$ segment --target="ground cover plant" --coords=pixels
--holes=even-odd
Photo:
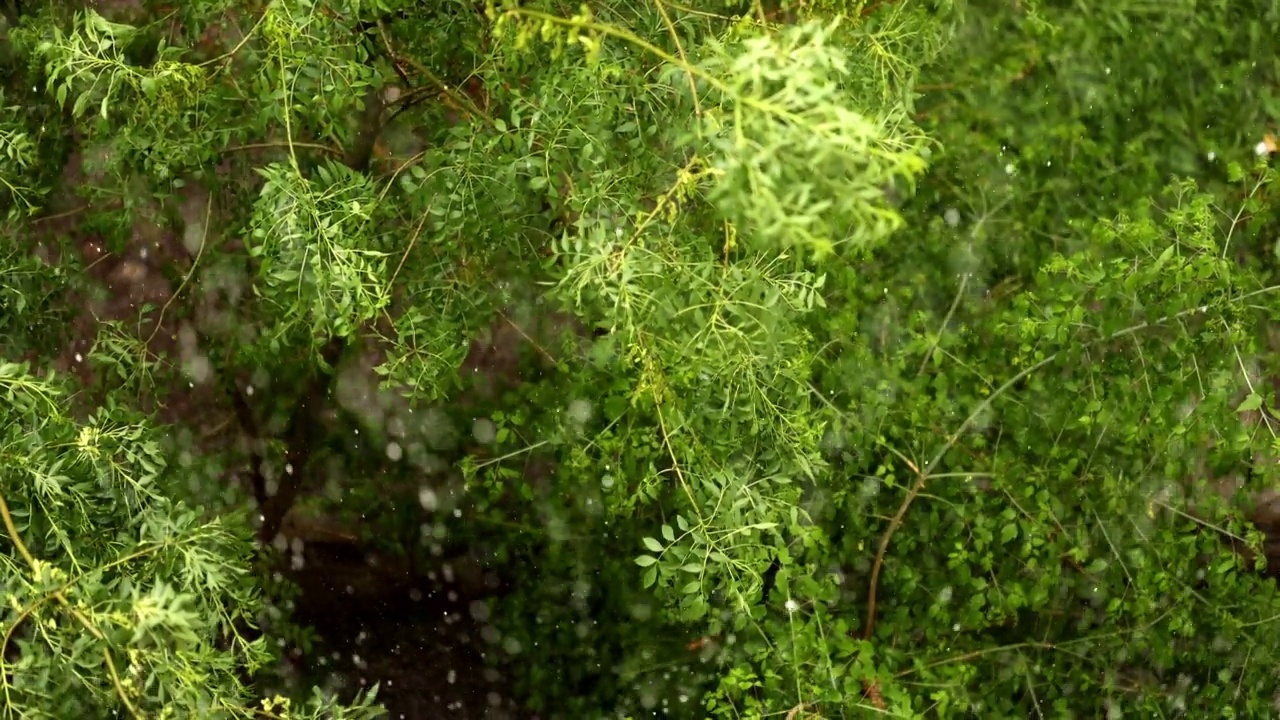
[[[1269,717],[1278,711],[1280,521],[1277,489],[1277,220],[1272,199],[1280,8],[1255,0],[826,0],[819,2],[284,0],[5,0],[0,62],[0,522],[0,692],[3,717],[699,717]]]

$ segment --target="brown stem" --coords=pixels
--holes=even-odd
[[[375,146],[383,128],[382,118],[384,106],[381,88],[375,84],[369,87],[365,95],[365,109],[356,138],[345,156],[345,163],[356,172],[366,172],[373,156]]]
[[[253,412],[244,394],[230,375],[224,375],[224,382],[233,407],[237,422],[251,443],[250,458],[251,467],[250,476],[253,496],[259,508],[263,507],[267,501],[265,477],[262,472],[263,460],[261,445],[264,440]]]
[[[907,459],[907,463],[916,474],[917,478],[883,534],[872,566],[868,589],[867,612],[863,635],[864,639],[870,639],[874,630],[876,617],[878,580],[891,539],[901,525],[907,511],[914,500],[924,488],[929,477]]]
[[[262,521],[258,535],[263,544],[274,540],[297,496],[305,469],[310,459],[319,428],[318,415],[328,399],[331,382],[339,359],[346,346],[346,338],[332,338],[321,352],[322,366],[314,371],[305,384],[301,395],[291,414],[285,434],[286,450],[285,454],[286,470],[281,476],[276,492],[259,505]]]

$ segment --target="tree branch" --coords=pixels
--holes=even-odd
[[[346,338],[332,338],[321,352],[322,366],[314,372],[305,384],[303,391],[291,414],[285,434],[286,450],[286,472],[282,475],[275,494],[269,496],[260,506],[262,522],[257,535],[264,544],[274,540],[297,496],[305,469],[310,459],[319,428],[318,413],[328,399],[331,382],[338,362],[346,346]]]

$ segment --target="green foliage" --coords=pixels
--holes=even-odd
[[[15,28],[0,121],[0,178],[13,210],[3,230],[2,357],[51,364],[67,334],[58,293],[91,285],[72,257],[86,237],[48,236],[63,260],[41,263],[24,246],[67,150],[50,131],[74,128],[74,151],[97,154],[82,187],[56,187],[95,202],[74,231],[124,251],[140,218],[175,218],[173,233],[201,239],[174,260],[171,314],[193,327],[222,392],[245,376],[264,389],[262,428],[236,417],[251,453],[175,443],[206,428],[167,428],[142,410],[196,383],[150,349],[143,322],[103,320],[88,360],[108,378],[77,389],[96,411],[75,420],[59,394],[73,382],[5,365],[3,477],[6,706],[14,716],[267,714],[243,677],[267,661],[267,639],[244,634],[263,606],[241,497],[178,481],[174,453],[187,471],[288,466],[271,481],[351,469],[337,498],[307,499],[370,523],[360,533],[409,556],[443,541],[485,549],[511,581],[491,606],[500,664],[526,707],[556,718],[663,712],[676,717],[1010,717],[1112,713],[1261,716],[1272,710],[1275,585],[1260,574],[1262,534],[1247,521],[1252,501],[1275,488],[1275,225],[1271,170],[1255,150],[1275,112],[1277,10],[1264,2],[1057,2],[589,3],[275,2],[206,2],[127,19],[32,2]],[[525,338],[516,387],[485,396],[457,372],[472,340],[499,318]],[[319,423],[332,366],[372,348],[385,394]],[[446,457],[464,481],[448,517],[417,491]],[[373,712],[363,698],[345,710],[319,697],[292,716]],[[190,509],[192,498],[218,498],[217,512]],[[183,208],[206,196],[203,221]]]
[[[371,224],[370,210],[376,207],[375,191],[367,179],[338,164],[317,167],[315,183],[278,164],[261,170],[265,179],[252,223],[255,242],[250,254],[263,260],[259,271],[268,298],[286,298],[289,306],[282,308],[279,333],[288,334],[300,323],[305,334],[318,340],[334,335],[345,337],[362,324],[374,319],[389,301],[379,280],[385,275],[386,254],[373,248],[366,228]]]
[[[40,193],[37,188],[26,185],[21,178],[29,172],[36,159],[36,148],[29,132],[18,122],[20,107],[6,104],[4,95],[0,92],[0,117],[4,123],[0,132],[0,181],[10,208],[10,218],[35,211],[38,206]]]
[[[0,517],[14,552],[3,559],[5,584],[3,693],[5,718],[109,717],[122,711],[136,717],[257,717],[239,673],[254,670],[270,658],[263,639],[247,640],[238,628],[255,617],[259,600],[247,572],[252,547],[234,520],[202,518],[199,512],[163,495],[168,472],[155,434],[124,408],[106,405],[83,423],[66,418],[60,406],[62,392],[53,380],[32,377],[22,365],[0,365],[0,386],[3,390],[3,485],[0,489]],[[318,698],[312,707],[278,711],[273,717],[321,717],[335,710]],[[344,717],[373,717],[368,711],[340,711]]]

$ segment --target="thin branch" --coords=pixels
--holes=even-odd
[[[178,288],[169,297],[161,308],[152,332],[144,343],[144,347],[150,346],[151,342],[159,332],[166,312],[176,298],[180,296],[194,275],[207,244],[213,199],[214,195],[210,194],[207,203],[202,236],[200,246],[189,270],[184,276]]]
[[[663,0],[653,0],[674,43],[680,58],[686,65],[690,64],[687,57],[676,27],[670,17]],[[690,88],[691,96],[694,107],[695,116],[701,118],[703,114],[697,90],[696,80],[692,74],[686,73]]]
[[[493,118],[487,113],[476,105],[465,93],[459,93],[452,88],[431,70],[412,58],[401,56],[395,49],[382,21],[378,21],[377,26],[387,57],[391,60],[393,66],[407,65],[423,76],[433,85],[439,89],[441,93],[461,109],[484,120],[489,126],[494,124]]]
[[[294,142],[268,142],[254,143],[234,146],[226,148],[223,152],[228,153],[246,151],[257,149],[290,148],[301,148],[318,150],[337,157],[343,157],[343,152],[339,149],[321,144],[315,143],[292,141]]]
[[[943,333],[945,333],[953,318],[963,297],[971,275],[968,273],[964,273],[958,290],[938,332],[937,336],[922,359],[917,375],[923,374],[929,361],[941,342]]]

